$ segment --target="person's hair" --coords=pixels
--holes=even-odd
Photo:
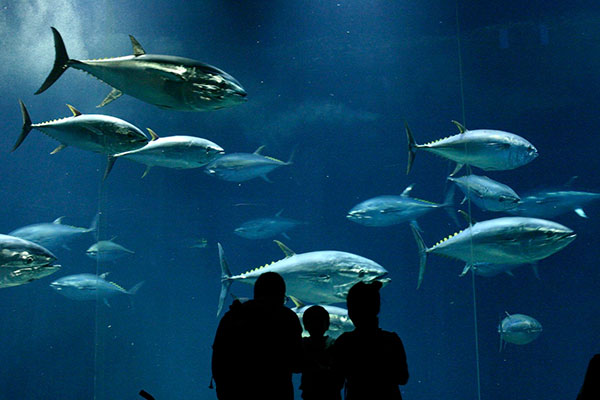
[[[311,335],[322,335],[326,332],[329,327],[330,322],[330,318],[329,314],[325,308],[319,305],[314,305],[310,307],[303,313],[302,320],[304,327]]]
[[[368,284],[361,281],[354,285],[349,291],[347,297],[347,304],[348,312],[358,317],[373,317],[377,316],[380,310],[380,297],[379,290],[382,286],[382,282],[376,281]]]
[[[283,304],[285,297],[286,287],[284,279],[278,273],[272,272],[265,272],[259,276],[254,285],[254,299],[265,299],[277,301]]]

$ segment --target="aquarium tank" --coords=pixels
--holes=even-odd
[[[211,383],[211,347],[219,320],[234,298],[252,298],[252,280],[236,279],[221,297],[223,311],[217,315],[223,280],[285,258],[284,248],[299,254],[333,250],[363,257],[386,269],[389,281],[381,290],[380,327],[398,333],[406,349],[410,380],[400,388],[404,399],[575,399],[591,357],[600,350],[599,232],[600,210],[600,113],[600,8],[597,2],[360,1],[141,1],[8,0],[0,2],[2,134],[0,138],[1,213],[0,260],[0,399],[139,399],[140,389],[159,399],[216,399]],[[309,275],[288,278],[289,308],[317,303],[344,310],[344,292],[327,285],[338,278],[339,271]],[[221,272],[219,246],[227,260],[230,275]],[[252,360],[239,360],[238,369],[252,369]],[[299,376],[294,374],[295,397],[300,399]],[[336,320],[335,329],[353,329]],[[322,289],[307,289],[314,279]]]

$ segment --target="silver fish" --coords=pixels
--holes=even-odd
[[[516,207],[507,211],[511,214],[522,216],[545,218],[550,218],[572,211],[581,217],[588,218],[583,209],[583,206],[594,201],[600,200],[600,193],[576,191],[560,190],[556,191],[552,190],[543,190],[527,196],[523,197]]]
[[[98,215],[96,215],[89,228],[78,227],[62,224],[63,217],[59,217],[51,223],[38,223],[25,226],[12,231],[8,234],[14,236],[28,240],[48,249],[48,250],[55,251],[61,247],[65,248],[69,242],[84,234],[96,232],[98,219]]]
[[[114,238],[113,239],[104,241],[99,241],[89,247],[86,251],[86,255],[100,262],[113,261],[131,254],[134,254],[134,251],[128,249],[117,243],[113,242]]]
[[[515,314],[511,315],[506,312],[507,316],[501,322],[498,327],[498,332],[500,335],[500,351],[507,343],[511,343],[521,345],[528,344],[537,338],[542,333],[542,325],[535,318],[522,314]]]
[[[467,130],[456,121],[452,121],[459,129],[460,133],[455,135],[424,144],[417,144],[407,124],[405,125],[408,143],[408,153],[407,174],[411,171],[416,149],[421,149],[441,156],[458,163],[452,175],[456,174],[464,164],[470,165],[486,170],[510,170],[529,163],[538,156],[536,148],[527,140],[517,135],[505,131],[483,129],[473,130]]]
[[[506,185],[491,179],[486,176],[470,175],[459,177],[458,178],[450,177],[446,178],[455,183],[462,190],[466,197],[470,199],[481,209],[491,211],[507,211],[513,208],[517,207],[520,198],[514,190]]]
[[[272,182],[266,177],[269,172],[279,167],[292,164],[293,152],[288,161],[284,162],[271,157],[261,155],[260,153],[265,146],[261,146],[253,153],[231,153],[218,158],[207,165],[204,171],[209,175],[214,176],[227,181],[241,182],[259,177],[268,182]]]
[[[275,241],[284,253],[286,258],[237,275],[231,275],[222,247],[218,244],[221,269],[221,290],[217,315],[219,315],[230,286],[235,280],[252,285],[262,273],[271,271],[279,273],[286,281],[287,294],[306,302],[325,304],[344,302],[349,289],[356,283],[360,281],[370,282],[376,280],[386,284],[390,281],[387,270],[372,260],[350,253],[338,251],[319,251],[297,254],[278,241]]]
[[[73,116],[35,124],[32,123],[28,112],[23,102],[19,100],[23,118],[23,124],[21,134],[11,151],[16,150],[25,139],[30,131],[34,128],[57,140],[61,144],[50,154],[54,154],[68,146],[72,146],[85,150],[109,155],[139,148],[143,146],[148,142],[148,138],[143,132],[133,125],[125,121],[115,117],[97,114],[83,114],[72,106],[68,104]]]
[[[120,294],[131,295],[135,295],[139,288],[143,285],[144,281],[138,283],[128,290],[113,282],[108,281],[105,279],[108,273],[104,273],[100,275],[96,275],[84,273],[80,274],[65,276],[51,283],[50,286],[58,293],[68,298],[80,301],[102,299],[105,304],[109,307],[108,299]]]
[[[147,129],[152,136],[152,140],[142,147],[137,149],[115,154],[111,157],[119,158],[121,157],[133,160],[148,166],[147,167],[142,177],[146,176],[152,166],[157,166],[179,169],[187,169],[196,168],[204,166],[218,157],[224,154],[224,150],[220,146],[213,142],[202,138],[191,136],[172,136],[160,138],[153,130]],[[106,177],[110,171],[108,169],[105,174]]]
[[[354,326],[348,315],[348,309],[330,305],[320,305],[328,312],[330,321],[329,328],[325,334],[331,338],[335,339],[343,333],[354,330]],[[305,311],[313,305],[306,305],[292,296],[289,296],[296,306],[292,309],[297,315],[303,327],[302,319]],[[303,336],[310,336],[304,328]]]
[[[447,237],[430,248],[426,247],[422,238],[417,229],[411,225],[418,246],[420,258],[420,268],[417,289],[422,284],[428,254],[437,254],[461,260],[471,264],[486,262],[500,264],[510,264],[531,263],[549,256],[562,249],[574,240],[576,235],[572,230],[558,223],[542,219],[519,217],[503,217],[476,223],[468,228]]]
[[[351,221],[363,225],[377,227],[389,226],[412,221],[416,221],[417,218],[436,209],[446,209],[453,219],[457,219],[452,209],[453,205],[453,201],[454,189],[452,188],[447,192],[445,202],[442,204],[432,202],[412,197],[410,197],[410,193],[415,184],[411,184],[398,196],[387,195],[375,197],[364,201],[358,204],[351,209],[346,216]]]
[[[45,248],[35,243],[15,236],[0,234],[0,268],[5,267],[12,268],[45,266],[52,263],[57,259],[55,255]]]
[[[0,288],[12,287],[22,285],[47,276],[59,270],[62,266],[55,264],[49,264],[45,265],[12,267],[0,267]]]
[[[87,72],[114,88],[99,106],[103,106],[117,99],[124,93],[161,108],[183,111],[195,111],[214,110],[239,104],[245,101],[246,93],[237,80],[222,70],[198,61],[181,57],[147,54],[137,40],[130,35],[134,55],[94,60],[77,60],[69,58],[62,38],[58,31],[52,27],[55,46],[55,59],[53,68],[45,81],[35,94],[40,94],[47,89],[70,67]]]
[[[249,220],[245,222],[234,230],[234,233],[247,239],[263,239],[273,237],[280,234],[288,239],[286,232],[299,225],[305,223],[293,219],[282,217],[280,216],[283,210],[281,210],[273,217],[260,218]]]

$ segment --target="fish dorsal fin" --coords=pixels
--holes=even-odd
[[[408,197],[414,186],[414,183],[406,187],[402,193],[401,192],[401,196],[406,197]]]
[[[75,117],[82,115],[83,114],[79,111],[73,106],[69,104],[66,104],[69,109],[70,109],[73,114],[74,118]]]
[[[284,253],[286,258],[290,257],[296,254],[295,253],[295,252],[290,249],[284,244],[281,242],[277,240],[274,240],[274,241],[280,248]]]
[[[101,274],[98,276],[102,279],[106,279],[106,278],[110,273],[111,272],[106,272]]]
[[[459,131],[461,134],[466,132],[467,130],[464,126],[457,121],[453,120],[451,121],[459,130]]]
[[[280,216],[284,210],[285,209],[281,209],[280,211],[275,214],[275,217],[280,217]]]
[[[572,186],[573,182],[579,177],[577,176],[573,176],[565,183],[565,187],[568,187]]]
[[[107,241],[112,242],[117,238],[117,235],[114,236],[110,239]]]
[[[508,318],[509,317],[511,316],[506,310],[505,313]]]
[[[149,133],[151,136],[151,141],[154,141],[158,139],[160,137],[150,128],[146,128]]]
[[[62,218],[63,220],[64,216],[63,216],[56,218],[53,222],[53,224],[61,224],[62,222]]]
[[[261,155],[261,151],[265,148],[265,145],[262,145],[256,149],[253,154],[260,155]]]
[[[288,296],[292,301],[295,304],[296,308],[300,308],[304,306],[305,305],[302,301],[291,295],[288,295]]]
[[[143,48],[137,40],[131,35],[129,35],[130,40],[132,44],[134,56],[140,56],[146,54],[145,50]]]

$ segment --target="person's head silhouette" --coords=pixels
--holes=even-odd
[[[323,337],[325,333],[328,329],[330,324],[330,318],[329,314],[324,307],[318,305],[314,305],[310,307],[303,313],[302,320],[304,327],[309,333],[312,338]]]
[[[380,310],[380,299],[379,290],[382,286],[382,282],[375,281],[369,284],[363,282],[359,282],[350,289],[347,298],[347,302],[348,314],[356,328],[373,327],[377,327],[378,323],[377,316]]]
[[[284,304],[285,298],[286,287],[284,279],[278,273],[272,272],[265,272],[259,276],[254,285],[254,299],[263,302],[280,305]]]

